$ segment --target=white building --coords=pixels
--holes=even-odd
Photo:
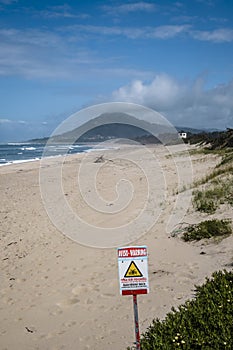
[[[187,133],[185,132],[179,132],[179,137],[182,138],[186,139],[187,137]]]

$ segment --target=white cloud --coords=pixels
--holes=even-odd
[[[56,47],[61,45],[62,43],[62,38],[57,34],[50,31],[45,30],[33,29],[25,29],[23,30],[12,28],[3,29],[5,28],[1,29],[0,30],[0,34],[1,42],[3,43],[5,42],[11,44],[16,44],[33,45],[36,47]]]
[[[0,124],[8,124],[12,122],[11,120],[7,119],[0,119]]]
[[[99,35],[112,36],[122,36],[126,37],[130,39],[136,39],[140,38],[144,39],[148,38],[155,39],[168,39],[176,36],[183,32],[187,32],[189,25],[166,25],[155,27],[148,26],[146,27],[122,27],[114,26],[110,27],[106,26],[82,25],[72,26],[72,29],[77,31],[91,34],[95,36]]]
[[[173,79],[167,75],[162,74],[156,76],[151,82],[147,84],[140,80],[136,80],[127,86],[124,86],[113,92],[113,96],[114,100],[129,102],[133,102],[147,105],[148,106],[157,106],[158,109],[166,109],[170,106],[174,106],[179,97],[182,93],[184,88],[180,85]]]
[[[81,66],[93,62],[90,52],[86,51],[71,43],[72,39],[71,35],[66,38],[65,41],[63,34],[44,30],[28,29],[19,30],[21,29],[8,28],[8,29],[0,29],[0,40],[1,44],[0,57],[0,75],[20,75],[29,78],[69,78],[81,70]]]
[[[113,100],[117,101],[138,103],[154,109],[167,116],[170,121],[177,125],[200,127],[211,127],[214,125],[220,128],[224,128],[229,126],[233,127],[233,81],[215,87],[211,89],[205,89],[205,79],[199,78],[192,82],[180,82],[165,74],[161,74],[156,76],[150,83],[146,83],[140,80],[133,81],[129,85],[120,87],[119,89],[113,92],[112,96]]]
[[[165,26],[160,26],[154,29],[149,30],[146,36],[152,38],[167,39],[172,38],[183,32],[187,32],[187,31],[189,27],[188,25],[163,25]]]
[[[116,64],[122,57],[105,57],[97,56],[95,52],[90,51],[83,49],[77,45],[76,38],[73,38],[73,32],[67,35],[67,40],[62,39],[61,35],[44,31],[37,31],[8,29],[6,30],[0,30],[0,39],[1,43],[0,58],[0,76],[15,75],[26,77],[28,79],[77,79],[86,79],[88,76],[93,78],[93,74],[109,76],[140,77],[140,78],[151,77],[150,73],[139,69],[125,69],[121,67],[117,67]],[[113,61],[116,67],[112,68]]]
[[[113,15],[121,14],[125,14],[139,11],[143,11],[147,12],[154,11],[156,8],[155,4],[147,2],[134,2],[136,3],[124,4],[117,6],[109,6],[107,5],[102,7],[104,11],[110,14],[115,14]]]
[[[4,119],[0,119],[0,124],[23,124],[23,125],[27,124],[27,122],[23,120],[16,120]]]
[[[106,26],[84,25],[76,25],[63,28],[64,30],[77,33],[77,35],[88,34],[95,37],[102,36],[121,36],[125,37],[129,39],[159,39],[164,40],[176,37],[182,34],[185,34],[193,39],[200,41],[209,41],[217,43],[220,43],[233,41],[233,29],[221,28],[211,30],[213,31],[198,30],[194,30],[191,25],[187,24],[182,24],[180,25],[163,25],[155,27],[150,26],[138,27]]]
[[[181,36],[190,36],[196,40],[200,40],[211,41],[217,43],[221,43],[233,41],[233,30],[229,29],[218,29],[211,31],[195,31],[188,25],[166,25],[154,27],[149,26],[145,27],[96,26],[92,25],[75,25],[59,27],[54,30],[24,28],[26,29],[6,28],[0,28],[0,35],[1,48],[0,53],[0,75],[19,75],[30,79],[33,78],[57,78],[72,79],[76,76],[84,78],[84,74],[91,74],[94,70],[101,69],[104,71],[110,68],[113,58],[109,57],[105,58],[99,53],[85,48],[89,46],[91,40],[95,40],[102,39],[105,35],[111,38],[124,37],[130,40],[144,39],[151,40],[166,40]],[[123,67],[115,66],[115,71]],[[121,57],[116,60],[120,61]]]
[[[62,78],[69,79],[75,76],[83,76],[88,66],[88,74],[99,68],[99,64],[104,66],[103,70],[108,69],[107,61],[112,61],[112,57],[105,59],[90,50],[81,49],[80,41],[83,46],[91,40],[93,36],[124,36],[130,39],[145,38],[159,38],[163,39],[177,35],[185,29],[179,26],[166,26],[155,28],[148,27],[144,28],[128,28],[100,26],[85,26],[79,25],[77,26],[70,26],[58,28],[54,31],[25,28],[27,29],[5,28],[0,29],[0,40],[1,44],[0,57],[0,75],[20,75],[29,78]]]
[[[229,42],[233,41],[233,29],[221,28],[220,29],[216,29],[212,31],[198,31],[200,30],[190,32],[191,36],[195,39],[203,41],[209,41],[219,43],[225,42]]]
[[[65,5],[55,6],[50,6],[46,9],[38,12],[35,12],[35,14],[49,19],[50,18],[80,18],[85,19],[90,17],[90,15],[83,13],[78,13],[73,10],[68,4],[63,4]]]

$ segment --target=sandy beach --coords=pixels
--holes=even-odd
[[[47,350],[124,349],[128,346],[133,346],[134,338],[133,309],[132,297],[120,295],[119,291],[116,246],[125,241],[123,236],[106,237],[106,233],[95,239],[94,246],[101,240],[100,246],[113,243],[114,247],[100,248],[84,245],[93,239],[90,233],[84,231],[80,237],[80,244],[64,235],[49,218],[48,211],[42,200],[39,176],[41,162],[34,162],[0,167],[0,188],[1,193],[0,216],[0,257],[1,261],[0,280],[0,338],[1,350]],[[63,193],[70,208],[81,217],[83,221],[107,233],[106,228],[122,227],[119,231],[123,232],[125,226],[134,222],[143,209],[143,220],[129,230],[128,235],[132,245],[147,245],[149,253],[149,274],[150,294],[138,297],[140,332],[145,331],[154,318],[164,318],[173,306],[177,306],[194,295],[195,285],[202,284],[207,276],[218,270],[227,269],[233,258],[232,249],[233,237],[231,236],[218,243],[210,242],[185,243],[178,237],[171,234],[179,222],[196,223],[215,216],[195,212],[190,201],[191,191],[187,189],[194,179],[199,179],[214,168],[218,161],[215,155],[196,154],[190,157],[183,149],[181,145],[171,146],[169,150],[162,146],[150,146],[148,152],[143,151],[143,147],[121,146],[116,149],[92,152],[87,155],[71,155],[64,161],[63,178]],[[50,159],[44,166],[44,176],[50,179],[50,189],[54,186],[53,176],[58,173],[58,164],[56,159]],[[232,218],[232,208],[226,207],[215,214],[219,218]],[[100,204],[92,202],[94,188],[105,199]],[[78,188],[77,174],[83,164],[83,179],[81,192]],[[100,169],[95,178],[96,182],[94,187],[88,180],[94,169]],[[122,177],[132,184],[126,183],[117,193],[116,185]],[[177,190],[181,186],[185,187],[181,197],[177,199]],[[62,210],[62,203],[54,196],[55,204]],[[154,175],[157,179],[148,190],[148,184]],[[177,163],[182,173],[181,183],[177,172]],[[104,155],[101,163],[94,163],[100,155]],[[62,227],[69,226],[65,221]],[[148,232],[142,236],[143,229]],[[156,163],[151,155],[158,159]],[[147,228],[147,221],[152,224]]]

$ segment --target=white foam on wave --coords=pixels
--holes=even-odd
[[[29,151],[36,150],[36,148],[34,147],[22,147],[21,150],[25,150]]]
[[[5,166],[9,165],[18,164],[32,162],[40,160],[40,158],[33,158],[31,159],[24,160],[20,160],[8,161],[7,163],[3,163],[1,164],[0,162],[0,166]]]
[[[8,142],[7,145],[12,146],[20,146],[23,145],[21,146],[26,145],[30,143],[20,142]]]
[[[36,161],[41,159],[39,158],[31,158],[33,159],[21,160],[16,160],[12,161],[13,164],[24,163]]]
[[[83,151],[83,152],[88,153],[97,151],[101,151],[116,150],[121,148],[118,147],[108,147],[104,148],[94,148]]]

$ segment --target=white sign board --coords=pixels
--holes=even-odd
[[[149,293],[148,268],[148,261],[147,246],[135,246],[133,247],[124,247],[118,248],[118,263],[119,277],[120,291],[121,295],[145,294]]]

